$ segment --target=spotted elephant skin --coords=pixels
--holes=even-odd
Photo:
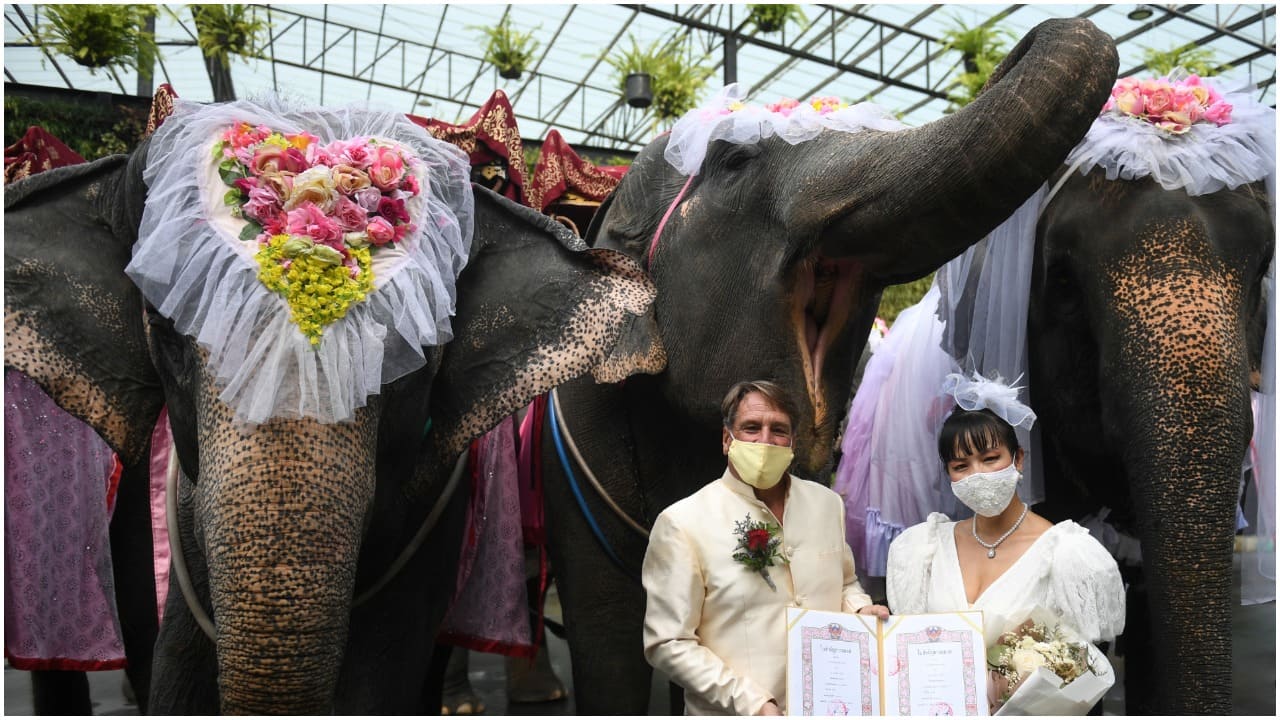
[[[1028,321],[1031,392],[1044,440],[1046,516],[1078,519],[1105,506],[1113,509],[1108,521],[1141,540],[1144,567],[1132,577],[1126,628],[1126,701],[1128,714],[1227,714],[1231,713],[1231,571],[1239,475],[1251,435],[1250,376],[1257,371],[1265,311],[1261,301],[1261,280],[1274,253],[1274,217],[1262,182],[1192,198],[1183,191],[1165,191],[1154,180],[1107,181],[1102,169],[1069,180],[1045,211],[1038,225]]]
[[[587,241],[645,260],[660,224],[668,214],[648,267],[659,293],[651,313],[632,322],[614,354],[648,368],[648,373],[603,386],[573,381],[558,390],[564,418],[587,465],[622,509],[641,525],[650,525],[663,509],[724,472],[719,405],[724,393],[737,380],[768,379],[786,386],[800,407],[795,423],[796,474],[817,479],[829,476],[839,421],[848,405],[851,381],[884,287],[923,276],[979,240],[1037,188],[1082,137],[1108,94],[1118,64],[1111,40],[1086,20],[1052,20],[1037,27],[1014,49],[979,100],[943,120],[898,132],[824,132],[795,146],[773,138],[753,144],[714,143],[677,206],[671,206],[687,179],[664,160],[665,136],[644,149],[593,222]],[[641,652],[645,595],[638,576],[648,537],[631,529],[586,488],[586,502],[619,563],[612,562],[577,507],[548,431],[544,444],[550,546],[568,633],[578,711],[587,714],[644,714],[648,711],[651,671]]]
[[[467,492],[454,493],[441,519],[409,562],[365,603],[353,602],[382,579],[439,499],[455,460],[472,440],[552,386],[604,366],[625,374],[624,361],[610,354],[628,318],[642,316],[655,295],[651,282],[633,261],[614,251],[590,248],[555,221],[475,186],[475,228],[469,260],[458,279],[452,342],[424,350],[426,366],[383,386],[349,422],[325,425],[312,420],[274,420],[252,427],[237,423],[205,365],[206,351],[145,304],[124,273],[143,213],[145,145],[132,155],[47,173],[5,189],[5,365],[30,375],[64,408],[91,423],[127,464],[118,513],[136,513],[142,524],[127,536],[146,553],[117,560],[117,567],[140,568],[118,603],[151,617],[126,646],[137,675],[133,685],[151,712],[163,714],[434,714],[440,706],[438,685],[427,685],[434,636],[452,595]],[[196,598],[216,626],[212,641],[197,626],[174,576],[159,637],[155,629],[146,471],[150,430],[162,405],[167,404],[182,476],[178,494],[178,530]]]

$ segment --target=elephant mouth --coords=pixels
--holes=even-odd
[[[801,352],[807,392],[815,412],[815,425],[820,427],[827,413],[825,395],[822,391],[822,375],[826,356],[848,321],[858,273],[859,264],[856,260],[829,258],[818,252],[803,259],[795,269],[791,320]]]

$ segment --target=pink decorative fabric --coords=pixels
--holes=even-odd
[[[170,546],[168,540],[166,512],[166,482],[172,438],[166,406],[161,412],[152,434],[150,465],[150,490],[154,569],[158,620],[162,620],[167,595],[170,560]]]
[[[472,445],[472,490],[459,569],[457,594],[442,627],[439,640],[478,651],[532,658],[537,650],[531,639],[525,584],[514,418],[508,418]]]
[[[36,383],[18,371],[5,370],[5,408],[5,655],[13,667],[24,670],[103,670],[124,668],[125,660],[116,611],[108,529],[115,482],[119,480],[119,466],[110,448],[90,427],[57,407]]]

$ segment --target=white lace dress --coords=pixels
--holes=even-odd
[[[887,567],[887,589],[889,606],[894,614],[911,614],[971,609],[983,611],[988,647],[1005,630],[1020,623],[1038,606],[1055,614],[1065,626],[1075,631],[1081,638],[1093,642],[1109,640],[1123,631],[1125,618],[1125,591],[1115,561],[1085,528],[1069,520],[1058,523],[1037,539],[1016,562],[980,594],[974,603],[968,603],[955,545],[954,523],[941,513],[932,513],[927,520],[904,531],[890,546]]]

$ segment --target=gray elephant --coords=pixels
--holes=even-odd
[[[645,597],[637,577],[647,541],[644,530],[662,510],[723,472],[719,402],[726,387],[743,378],[767,378],[785,385],[799,402],[794,473],[825,480],[855,367],[885,286],[923,276],[983,237],[1043,182],[1084,134],[1114,79],[1118,61],[1111,40],[1086,20],[1052,20],[1038,26],[1013,50],[979,100],[944,120],[901,131],[824,132],[794,146],[774,137],[754,143],[713,142],[696,177],[685,176],[663,158],[669,141],[663,136],[645,148],[593,222],[587,241],[649,260],[649,271],[659,292],[651,313],[632,321],[614,356],[633,358],[649,372],[612,385],[569,382],[551,398],[574,443],[565,453],[579,481],[590,471],[637,529],[584,490],[589,523],[562,471],[552,431],[543,433],[550,545],[571,648],[578,710],[586,714],[647,712],[651,674],[640,643]]]
[[[1125,638],[1125,705],[1129,714],[1230,714],[1232,705],[1232,555],[1241,466],[1251,438],[1250,382],[1257,375],[1266,317],[1261,282],[1275,254],[1274,210],[1261,177],[1234,178],[1229,188],[1201,194],[1185,187],[1168,189],[1151,176],[1111,180],[1102,166],[1085,175],[1073,174],[1045,209],[1038,225],[1027,322],[1031,401],[1040,418],[1047,517],[1079,519],[1108,506],[1108,522],[1141,541],[1142,569],[1131,577]],[[1274,114],[1270,112],[1261,133],[1270,133],[1271,154],[1259,158],[1262,167],[1274,173]]]
[[[148,679],[150,639],[156,635],[149,551],[116,562],[139,569],[123,591],[150,596],[150,607],[125,635],[139,698],[156,713],[357,714],[434,713],[440,708],[439,687],[425,687],[437,627],[452,595],[466,492],[444,493],[455,460],[470,441],[541,392],[600,364],[618,337],[625,318],[645,312],[654,288],[633,261],[613,251],[590,248],[552,220],[477,186],[445,188],[458,195],[474,193],[473,239],[457,280],[451,342],[420,348],[422,367],[381,385],[345,422],[322,422],[311,417],[277,418],[246,425],[220,395],[225,389],[206,360],[212,352],[147,303],[125,272],[145,211],[148,144],[132,154],[47,173],[5,189],[5,365],[28,374],[65,409],[89,422],[119,454],[126,468],[117,509],[138,522],[125,537],[149,548],[146,470],[150,430],[162,404],[167,403],[183,480],[177,498],[178,533],[197,605],[214,623],[213,640],[200,630],[175,576],[155,649],[154,676]],[[449,183],[450,177],[433,169],[423,183]],[[136,596],[120,605],[147,608]],[[439,523],[424,522],[433,508]]]
[[[1128,714],[1231,713],[1231,560],[1241,468],[1251,435],[1250,382],[1256,383],[1267,317],[1262,280],[1274,261],[1274,112],[1241,95],[1227,95],[1236,113],[1229,124],[1201,123],[1176,134],[1107,105],[1086,136],[1041,190],[993,234],[939,271],[936,289],[890,333],[893,346],[876,374],[887,379],[889,364],[904,363],[883,386],[861,388],[854,405],[860,441],[845,447],[877,468],[840,470],[850,518],[868,517],[866,538],[924,521],[927,511],[956,511],[943,474],[909,467],[907,448],[936,442],[919,419],[950,410],[953,399],[939,400],[943,376],[953,368],[1016,380],[1039,418],[1025,441],[1029,484],[1022,495],[1050,520],[1074,519],[1090,527],[1128,567],[1127,620],[1121,642],[1125,659],[1125,700]],[[912,487],[917,506],[904,508],[902,487]],[[1117,97],[1138,82],[1131,78],[1116,84]],[[862,545],[867,558],[884,549],[869,541]],[[912,426],[928,437],[902,437]]]

